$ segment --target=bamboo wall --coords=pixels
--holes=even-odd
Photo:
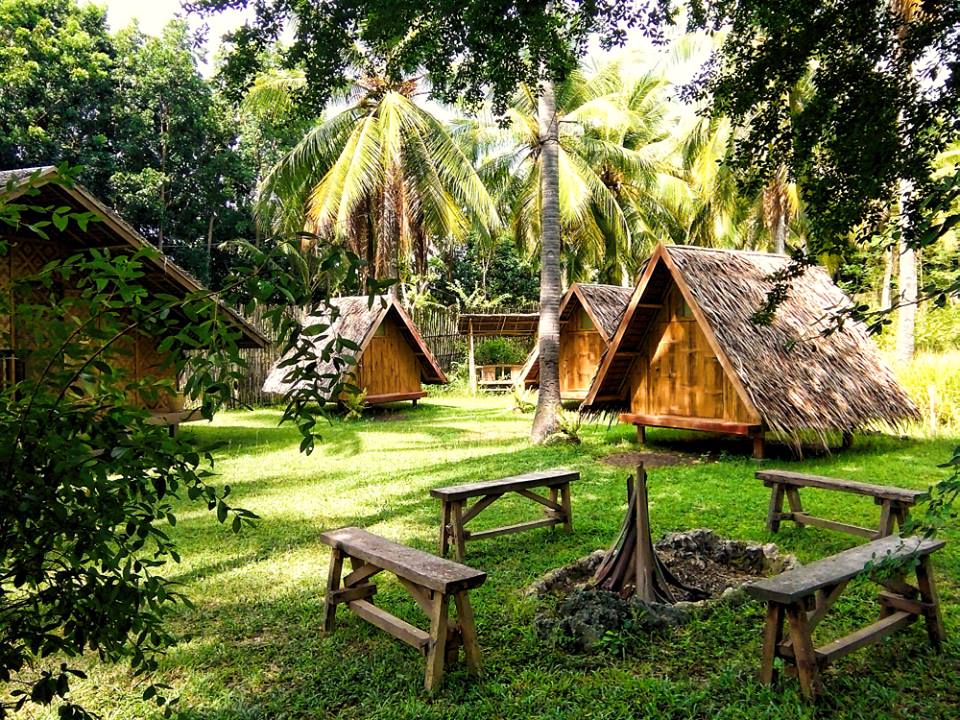
[[[379,396],[414,393],[420,392],[422,388],[420,380],[420,365],[412,349],[401,332],[394,313],[390,313],[382,325],[380,331],[374,336],[360,358],[358,385],[366,391],[367,399],[372,402]]]
[[[631,411],[640,414],[667,415],[707,419],[720,419],[748,423],[754,420],[737,393],[695,319],[686,307],[679,289],[673,287],[665,296],[663,305],[652,324],[631,372]]]
[[[567,397],[582,397],[586,395],[598,367],[605,344],[598,331],[588,322],[583,319],[585,312],[582,308],[561,328],[559,355],[560,385],[561,395]]]

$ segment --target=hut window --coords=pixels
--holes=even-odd
[[[595,328],[594,324],[591,319],[588,313],[582,308],[579,315],[579,330],[594,330]]]
[[[387,327],[385,322],[381,322],[376,329],[374,335],[376,337],[385,337],[387,334]]]
[[[683,318],[692,318],[693,314],[691,309],[689,305],[685,299],[681,298],[680,303],[680,311],[679,315]]]

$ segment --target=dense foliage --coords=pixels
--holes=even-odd
[[[195,41],[182,21],[172,21],[160,37],[147,37],[134,26],[110,35],[103,8],[70,0],[0,0],[0,169],[21,168],[67,162],[83,166],[78,179],[97,196],[115,208],[142,233],[199,278],[219,284],[228,271],[229,256],[216,251],[221,242],[252,234],[250,199],[256,180],[256,159],[239,144],[234,109],[217,96],[213,84],[200,75]]]
[[[0,339],[5,348],[15,327],[18,357],[28,370],[0,386],[0,657],[0,676],[6,691],[0,698],[0,718],[29,702],[46,705],[61,700],[60,717],[86,717],[85,711],[71,701],[71,683],[84,675],[74,663],[86,651],[106,660],[127,659],[137,675],[155,670],[158,656],[174,641],[164,623],[173,606],[189,601],[165,576],[167,564],[180,558],[164,527],[176,525],[175,503],[186,499],[205,506],[236,532],[255,518],[251,511],[231,506],[229,484],[216,485],[210,455],[200,453],[187,436],[173,436],[144,409],[161,397],[180,392],[206,419],[232,398],[235,384],[247,371],[237,345],[240,333],[217,309],[216,296],[206,289],[174,297],[151,286],[145,269],[156,253],[152,248],[130,255],[92,249],[50,262],[36,275],[17,279],[4,298],[0,316],[11,319]],[[268,254],[246,244],[236,256],[236,273],[227,279],[221,295],[249,311],[266,303],[265,316],[282,347],[304,362],[291,373],[316,381],[290,394],[284,418],[296,424],[303,437],[301,449],[311,451],[327,391],[337,394],[340,380],[316,376],[316,358],[333,356],[340,365],[352,362],[352,347],[335,339],[316,350],[308,339],[323,329],[300,327],[288,307],[319,308],[358,267],[357,259],[333,245],[301,256],[298,240]],[[35,205],[33,188],[14,198],[9,185],[0,207],[2,228],[43,238],[70,229],[83,230],[100,219],[91,214]],[[161,371],[139,378],[129,369],[132,344],[141,336],[162,339],[157,348],[167,363]],[[142,698],[167,705],[166,687],[148,683]]]

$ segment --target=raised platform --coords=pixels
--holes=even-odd
[[[762,424],[745,423],[714,418],[699,418],[686,416],[622,413],[618,416],[621,423],[637,425],[639,442],[645,441],[644,428],[648,426],[718,433],[749,437],[754,439],[753,453],[755,458],[763,458],[763,439],[764,429]]]
[[[365,400],[366,405],[374,405],[405,401],[410,400],[415,404],[420,399],[426,397],[428,393],[424,391],[419,391],[415,392],[374,395],[368,395]]]

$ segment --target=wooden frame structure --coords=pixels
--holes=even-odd
[[[559,368],[561,399],[565,401],[584,401],[600,363],[601,358],[615,334],[633,293],[633,289],[612,285],[573,283],[564,295],[559,308],[560,327]],[[539,347],[535,346],[523,366],[517,381],[528,387],[539,386]]]
[[[441,556],[446,556],[453,544],[455,560],[462,561],[465,555],[465,543],[469,540],[478,540],[543,527],[552,527],[561,523],[567,532],[572,532],[572,514],[569,482],[579,479],[579,472],[565,469],[543,470],[502,479],[434,489],[430,491],[431,496],[441,501],[441,520],[439,550]],[[500,498],[511,492],[521,495],[543,506],[546,518],[482,531],[467,531],[464,526]],[[548,488],[549,498],[535,493],[532,488]],[[481,498],[468,507],[466,503],[473,498]]]
[[[478,367],[475,360],[475,337],[531,337],[537,334],[539,322],[539,313],[464,313],[458,317],[458,331],[460,335],[468,335],[468,379],[470,394],[476,394],[478,387]],[[488,382],[486,386],[498,389],[505,389],[494,377],[494,382]]]
[[[395,543],[356,527],[347,527],[323,533],[319,539],[331,547],[324,616],[324,633],[332,633],[335,628],[337,605],[344,604],[356,615],[421,652],[426,660],[424,685],[430,692],[441,684],[445,665],[456,661],[461,645],[464,651],[468,672],[475,675],[479,672],[481,656],[473,612],[468,593],[485,582],[486,573]],[[371,602],[377,588],[369,579],[383,571],[392,572],[430,620],[430,631],[425,631],[389,613]],[[456,621],[450,622],[449,609],[451,597],[456,608]],[[351,572],[343,576],[344,560],[350,560]]]
[[[197,280],[158,250],[136,230],[82,186],[74,183],[64,184],[55,166],[18,170],[0,171],[0,194],[9,203],[31,189],[37,192],[28,198],[27,204],[35,206],[67,207],[76,212],[93,213],[98,220],[81,229],[72,222],[62,230],[49,226],[45,228],[47,238],[3,226],[0,235],[9,243],[9,251],[0,261],[0,292],[8,293],[8,307],[15,307],[13,289],[17,279],[36,275],[48,262],[66,258],[80,251],[107,249],[114,255],[131,255],[140,252],[144,271],[143,284],[153,292],[181,296],[206,290]],[[138,379],[149,377],[176,382],[174,362],[169,353],[159,351],[163,338],[143,335],[130,338],[113,362]],[[0,315],[0,336],[8,338],[10,346],[0,349],[3,383],[15,382],[31,375],[29,358],[31,338],[18,331],[16,316]],[[183,408],[183,397],[177,393],[166,393],[148,402],[142,395],[137,401],[153,413],[153,423],[169,425],[173,433],[180,423],[200,419],[199,409]],[[238,346],[244,348],[265,348],[271,343],[261,332],[231,308],[218,301],[216,308],[218,316],[238,332]],[[24,222],[36,220],[27,213]]]
[[[822,690],[820,670],[836,660],[864,646],[872,644],[923,617],[931,646],[938,650],[944,638],[944,629],[930,555],[945,545],[945,541],[892,535],[821,560],[748,585],[745,590],[753,597],[767,603],[760,674],[761,682],[768,685],[776,681],[778,660],[786,662],[788,673],[798,676],[803,696],[813,700]],[[885,588],[879,595],[880,618],[874,623],[819,647],[814,646],[812,634],[852,579],[862,574],[869,563],[880,561],[889,556],[892,560],[905,562],[870,578]],[[911,560],[916,560],[916,586],[910,585],[905,578]],[[784,638],[784,623],[789,627],[788,637]]]
[[[853,322],[833,327],[832,315],[851,302],[820,267],[808,268],[791,281],[790,292],[769,324],[757,324],[753,319],[775,286],[775,275],[791,267],[789,256],[660,244],[651,255],[583,403],[583,410],[598,412],[618,411],[623,422],[636,424],[642,440],[645,427],[656,426],[724,433],[752,438],[755,457],[763,456],[765,434],[774,430],[799,445],[801,433],[813,432],[826,444],[829,433],[842,435],[847,446],[854,430],[874,422],[892,427],[920,418],[915,405],[886,366],[862,325]]]
[[[902,530],[907,522],[909,511],[926,492],[922,491],[863,483],[822,476],[811,475],[779,470],[757,471],[756,477],[763,481],[764,485],[771,488],[771,494],[766,525],[768,532],[778,532],[782,520],[792,520],[800,527],[812,525],[872,539],[876,539],[892,535],[897,525]],[[804,511],[799,492],[801,487],[811,487],[856,494],[873,498],[875,503],[881,507],[879,526],[876,530],[838,521],[813,516]],[[785,496],[789,504],[790,512],[783,512],[783,506]]]
[[[329,329],[314,339],[317,359],[303,358],[299,364],[316,363],[316,371],[311,375],[331,385],[344,379],[366,392],[365,404],[374,405],[410,400],[414,404],[427,395],[421,384],[446,384],[447,379],[410,317],[393,297],[386,296],[370,299],[367,295],[332,299],[330,312],[307,319],[306,324],[327,324]],[[291,369],[283,364],[287,358],[281,358],[270,371],[263,385],[263,391],[269,393],[285,393],[292,385],[287,379]],[[322,360],[322,353],[333,337],[344,338],[355,344],[360,349],[344,351],[336,364],[333,358]]]

